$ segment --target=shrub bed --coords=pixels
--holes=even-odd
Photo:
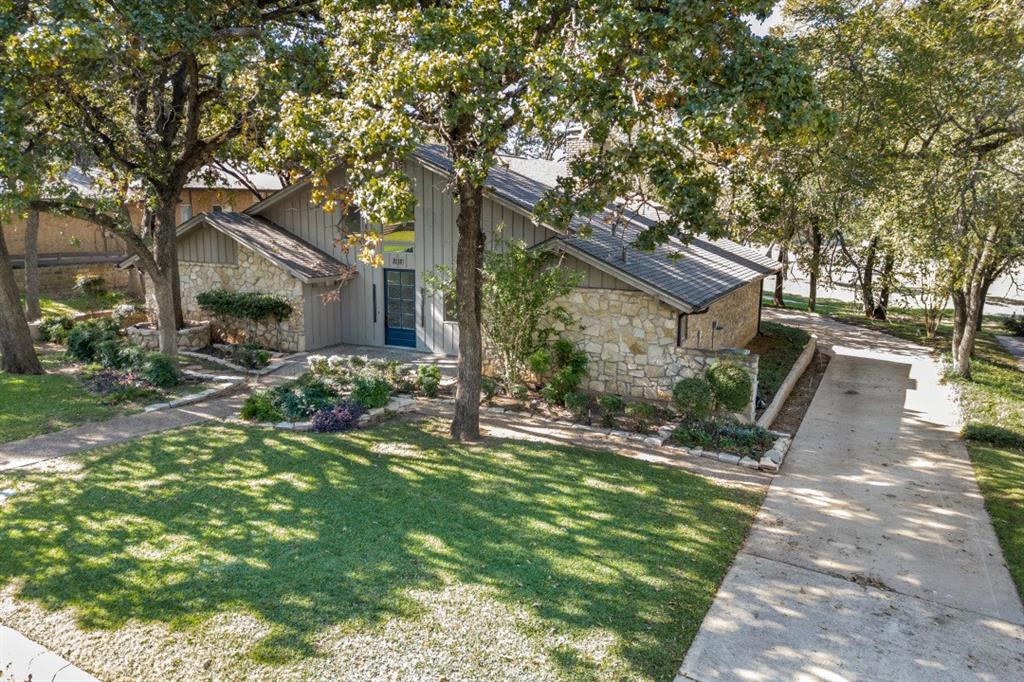
[[[756,458],[772,447],[775,437],[772,433],[761,427],[751,424],[743,424],[727,420],[707,420],[687,421],[677,426],[672,435],[672,441],[681,446],[729,453]]]

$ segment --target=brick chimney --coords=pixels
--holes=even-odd
[[[565,137],[564,149],[566,162],[570,162],[575,156],[586,151],[591,148],[592,144],[586,137],[584,129],[581,125],[574,123],[570,123],[567,127]]]

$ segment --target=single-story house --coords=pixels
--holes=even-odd
[[[428,352],[457,354],[458,326],[441,296],[427,287],[424,277],[440,265],[454,265],[457,237],[456,206],[448,189],[453,166],[440,145],[420,146],[406,163],[417,199],[412,222],[384,228],[384,266],[378,269],[358,261],[339,246],[340,228],[366,229],[357,213],[326,212],[311,200],[311,184],[300,181],[239,212],[203,213],[181,224],[178,234],[182,297],[187,318],[204,319],[195,301],[199,293],[217,288],[277,294],[292,302],[293,316],[261,334],[260,342],[286,350],[314,350],[338,344],[405,347]],[[564,254],[562,265],[582,272],[581,285],[564,301],[583,326],[563,332],[591,354],[589,389],[652,399],[667,399],[677,378],[699,372],[725,352],[756,372],[756,357],[738,351],[758,332],[762,279],[777,272],[779,265],[761,253],[727,240],[694,239],[688,244],[673,242],[648,253],[629,246],[632,236],[650,220],[641,214],[626,212],[629,224],[612,230],[598,215],[591,220],[591,237],[560,233],[534,221],[533,210],[565,165],[557,162],[507,158],[489,173],[482,220],[489,248],[501,248],[502,241],[519,240],[537,248],[557,249]],[[331,182],[343,182],[340,169],[329,175]]]

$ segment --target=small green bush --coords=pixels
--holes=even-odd
[[[39,331],[41,340],[56,343],[63,345],[67,342],[68,331],[72,328],[73,323],[70,317],[66,316],[46,317],[40,322]]]
[[[613,429],[617,427],[617,421],[616,416],[624,409],[624,402],[621,396],[609,394],[598,397],[598,405],[601,411],[601,422],[603,427]]]
[[[1017,318],[1015,312],[1011,317],[1003,320],[1002,325],[1007,331],[1016,336],[1024,336],[1024,318]]]
[[[386,406],[389,401],[391,394],[391,387],[387,381],[381,377],[359,376],[355,378],[351,399],[356,403],[367,410]]]
[[[417,368],[416,383],[421,392],[428,397],[436,397],[439,391],[441,376],[440,368],[436,365],[424,365]]]
[[[526,400],[529,394],[529,389],[525,384],[517,383],[509,387],[509,395],[516,400]]]
[[[564,405],[572,414],[575,419],[580,420],[586,420],[589,416],[589,412],[591,400],[588,395],[578,392],[570,392],[565,395],[564,400]]]
[[[747,371],[738,365],[726,362],[716,362],[707,370],[706,379],[710,385],[717,404],[730,411],[737,412],[746,409],[750,402],[753,388],[751,379]]]
[[[703,420],[710,416],[713,408],[714,397],[711,385],[705,379],[697,377],[688,377],[678,381],[673,388],[673,402],[681,416],[686,420]]]
[[[96,347],[96,361],[106,368],[117,369],[126,367],[125,354],[125,349],[129,346],[118,338],[104,340],[98,343]]]
[[[103,276],[86,274],[80,274],[75,277],[75,288],[79,290],[86,295],[95,297],[103,295],[107,291],[106,282]]]
[[[271,357],[269,352],[260,348],[258,345],[250,343],[243,343],[232,347],[230,355],[232,360],[239,365],[248,369],[258,370],[266,367],[269,363]]]
[[[68,331],[67,340],[67,354],[71,359],[81,362],[88,363],[99,362],[99,344],[109,341],[118,342],[119,338],[116,323],[109,319],[94,319],[77,323]]]
[[[246,420],[260,422],[277,422],[282,420],[284,416],[280,409],[276,406],[274,397],[270,391],[256,391],[248,396],[244,402],[239,415]]]
[[[638,433],[646,433],[650,432],[653,421],[657,414],[657,410],[652,404],[638,402],[626,405],[625,410],[627,416],[631,418],[633,425],[633,430]]]
[[[485,376],[481,378],[481,388],[485,401],[488,402],[492,401],[497,394],[499,387],[497,381],[490,377]]]
[[[144,355],[139,374],[149,383],[160,388],[167,388],[179,385],[181,378],[181,374],[174,359],[167,355],[157,352],[151,352]]]
[[[557,339],[552,347],[551,360],[552,373],[541,390],[541,394],[545,401],[551,404],[564,404],[565,398],[569,393],[575,392],[586,375],[589,357],[585,352],[576,348],[571,342],[564,339]]]
[[[529,355],[527,359],[527,364],[531,371],[539,377],[545,375],[550,371],[552,360],[551,354],[549,350],[545,348],[541,348]]]

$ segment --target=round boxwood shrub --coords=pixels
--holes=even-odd
[[[711,388],[718,405],[730,411],[736,412],[746,409],[750,402],[753,388],[751,379],[747,371],[738,365],[732,363],[716,362],[706,371],[706,378]]]
[[[709,417],[713,409],[714,397],[712,388],[708,381],[699,377],[689,377],[678,380],[673,389],[673,401],[679,413],[687,420],[702,420]]]

